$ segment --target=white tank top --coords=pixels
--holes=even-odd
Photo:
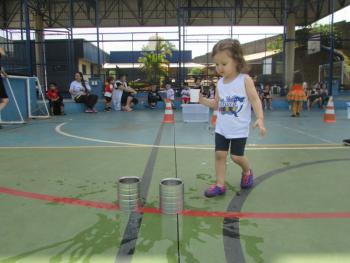
[[[249,102],[245,87],[245,82],[246,74],[239,74],[234,80],[229,83],[225,84],[222,77],[218,82],[218,91],[219,101],[216,126],[215,132],[223,136],[228,139],[237,138],[247,138],[249,134],[249,130],[251,119],[251,103]]]

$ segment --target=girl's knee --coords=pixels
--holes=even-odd
[[[243,161],[244,156],[231,155],[231,158],[234,163],[241,163],[242,159]]]
[[[227,152],[221,151],[216,151],[215,153],[215,157],[217,161],[224,161],[222,160],[226,161],[227,156]]]

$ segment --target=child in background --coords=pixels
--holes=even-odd
[[[49,101],[50,114],[53,115],[65,115],[64,110],[64,108],[63,99],[58,90],[57,87],[56,83],[53,83],[53,82],[49,84],[49,88],[46,94]]]
[[[302,73],[298,72],[297,71],[294,75],[294,84],[289,92],[287,96],[288,101],[291,102],[291,107],[292,113],[291,117],[299,117],[304,102],[307,101],[307,97],[304,90],[302,85],[303,81]]]
[[[114,86],[114,79],[113,77],[109,77],[105,85],[104,95],[105,99],[105,111],[108,112],[112,111],[112,97]]]
[[[123,94],[123,90],[121,87],[125,86],[124,85],[123,81],[121,79],[122,76],[121,75],[119,79],[115,81],[114,86],[114,88],[112,94],[112,103],[115,111],[121,111],[122,109],[121,103],[121,99]]]
[[[183,104],[188,104],[190,101],[190,91],[189,86],[188,88],[186,81],[184,84],[183,90],[181,91],[182,101]]]
[[[158,91],[157,90],[157,85],[153,85],[152,84],[151,89],[148,94],[148,104],[151,109],[155,109],[158,101],[162,101],[162,99]]]
[[[271,111],[272,109],[272,91],[270,85],[271,84],[265,84],[262,94],[262,101],[265,111],[268,107]]]
[[[212,52],[212,56],[216,66],[216,70],[222,77],[217,84],[215,99],[209,99],[201,95],[199,102],[218,111],[215,132],[215,159],[216,183],[207,189],[204,193],[206,197],[213,197],[225,194],[226,161],[229,149],[231,146],[230,153],[233,162],[239,165],[242,170],[241,185],[242,190],[253,186],[253,173],[248,160],[244,154],[246,142],[248,138],[251,119],[251,108],[253,107],[256,118],[254,127],[258,127],[261,135],[265,135],[264,118],[261,101],[256,91],[253,80],[246,74],[242,73],[246,66],[241,46],[238,40],[228,39],[224,39],[215,44]]]
[[[165,85],[166,91],[167,96],[166,94],[167,101],[168,100],[172,101],[171,102],[172,108],[174,109],[176,108],[174,104],[175,97],[175,93],[173,87],[172,89],[171,84],[167,84]]]
[[[211,84],[209,88],[208,94],[208,98],[211,99],[215,99],[215,85],[213,84]]]

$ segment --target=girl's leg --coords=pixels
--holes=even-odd
[[[241,156],[231,155],[231,158],[233,162],[240,166],[244,175],[249,174],[250,174],[250,169],[249,162],[246,156]]]
[[[298,109],[297,113],[300,114],[301,110],[302,112],[303,102],[301,101],[299,102],[298,103]]]
[[[8,104],[9,100],[8,98],[0,98],[0,111],[5,108],[6,105]]]
[[[127,98],[127,102],[125,106],[125,110],[128,111],[132,111],[131,104],[133,98],[130,96]]]
[[[216,151],[215,154],[215,166],[217,181],[216,180],[217,185],[222,187],[223,186],[225,185],[225,181],[227,166],[226,162],[227,158],[227,152],[225,151]]]
[[[295,116],[297,112],[298,105],[296,101],[293,101],[292,104],[292,116]]]
[[[272,98],[270,98],[269,101],[269,109],[272,110]]]

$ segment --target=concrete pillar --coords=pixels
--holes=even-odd
[[[294,70],[295,52],[295,14],[293,13],[289,13],[287,18],[286,33],[286,41],[287,41],[285,45],[285,75],[284,77],[285,83],[289,88],[293,81]]]
[[[43,24],[43,20],[42,16],[38,15],[34,15],[35,23],[35,30],[36,28],[35,35],[35,54],[36,70],[36,74],[39,80],[42,87],[45,87],[45,71],[44,67],[46,66],[45,64],[44,55],[45,57],[44,50],[44,31],[43,33],[44,28]]]

